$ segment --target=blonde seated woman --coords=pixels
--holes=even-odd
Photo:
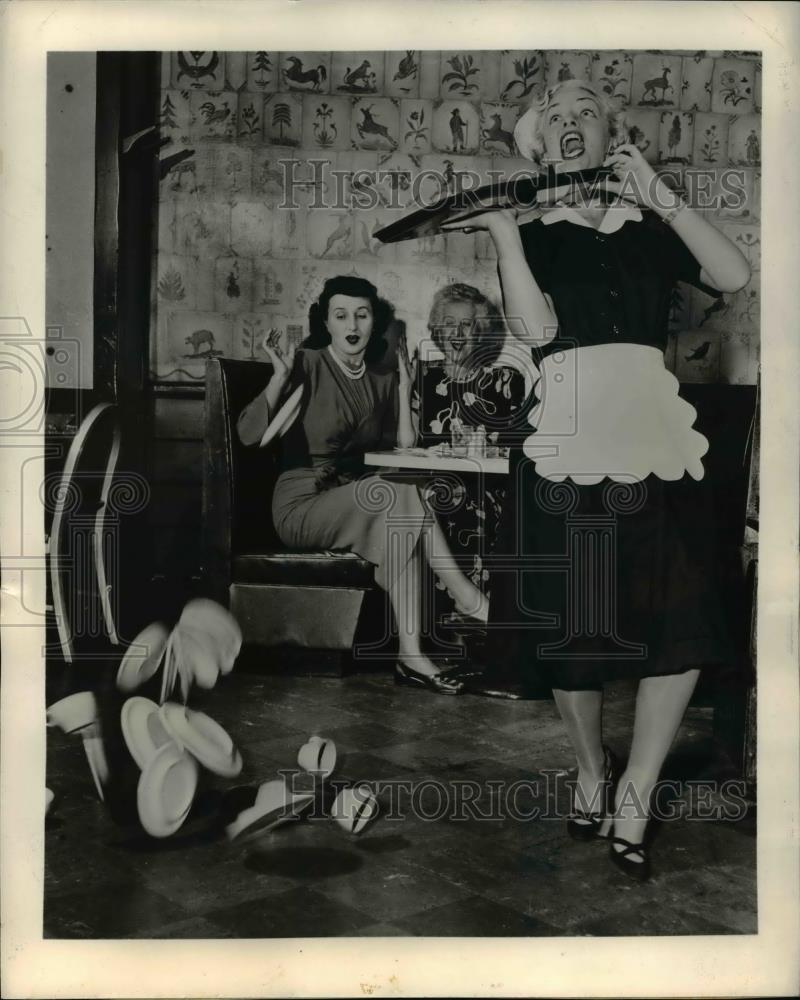
[[[506,322],[518,339],[543,357],[530,437],[512,461],[512,493],[506,506],[509,541],[531,564],[499,605],[518,625],[516,648],[527,668],[546,673],[577,757],[578,775],[568,832],[575,840],[608,839],[611,861],[634,880],[645,881],[651,872],[646,831],[653,792],[701,670],[731,661],[730,625],[716,585],[715,520],[703,459],[710,442],[692,427],[697,413],[678,395],[679,384],[664,365],[670,293],[679,279],[715,295],[740,289],[749,281],[749,264],[732,242],[665,185],[624,133],[624,127],[602,93],[587,82],[572,80],[548,90],[517,123],[515,135],[522,154],[563,174],[606,166],[615,176],[596,199],[588,199],[575,185],[565,185],[556,204],[545,204],[542,217],[520,226],[513,210],[488,213],[452,227],[488,229],[496,247]],[[603,684],[619,677],[639,680],[630,754],[621,777],[602,738]],[[575,530],[592,522],[609,533],[567,548]],[[599,573],[601,549],[613,537],[609,560]],[[547,566],[558,568],[566,552],[571,561],[558,572],[544,572]],[[577,558],[589,543],[595,546],[582,565]]]
[[[455,565],[443,534],[415,485],[365,472],[363,457],[366,450],[413,445],[415,438],[409,406],[411,373],[403,351],[397,372],[384,369],[377,362],[386,348],[384,337],[392,312],[372,284],[362,278],[341,276],[327,280],[309,315],[310,333],[300,350],[283,352],[265,341],[264,347],[274,370],[264,390],[239,415],[237,430],[243,445],[257,445],[274,433],[281,435],[281,473],[273,493],[272,512],[278,537],[290,548],[351,551],[375,565],[376,583],[388,593],[397,624],[399,648],[395,682],[423,687],[444,694],[459,694],[463,689],[460,667],[439,667],[423,651],[421,639],[421,573],[435,551],[433,571],[454,597],[459,611],[486,621],[488,604],[478,588]],[[295,417],[290,416],[292,403],[299,399]]]

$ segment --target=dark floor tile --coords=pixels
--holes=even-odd
[[[357,935],[361,929],[375,924],[374,917],[345,904],[336,901],[309,887],[299,887],[282,893],[265,894],[258,899],[219,909],[208,917],[232,936],[246,938],[279,938]]]
[[[190,914],[160,894],[137,883],[124,883],[114,886],[102,886],[98,890],[73,893],[48,900],[45,907],[44,938],[72,938],[111,939],[126,938],[147,928],[161,926],[188,918]]]
[[[397,720],[396,726],[392,727],[373,721],[351,723],[328,728],[325,735],[330,738],[336,743],[337,749],[350,750],[369,750],[388,747],[406,741],[408,737],[401,720]]]
[[[736,933],[734,929],[719,920],[709,920],[694,914],[678,911],[669,907],[636,907],[618,912],[607,913],[587,921],[573,924],[570,929],[571,935],[586,936],[613,936],[724,935]]]
[[[556,933],[555,929],[535,919],[481,897],[473,896],[424,911],[395,922],[411,935],[430,937],[449,936],[480,937],[527,937],[550,936]]]

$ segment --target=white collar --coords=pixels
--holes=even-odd
[[[642,214],[639,208],[630,204],[622,203],[623,204],[609,206],[596,232],[607,234],[618,231],[626,221],[642,221]],[[572,206],[560,205],[549,212],[543,213],[541,220],[543,224],[547,225],[564,220],[588,228],[593,228]]]

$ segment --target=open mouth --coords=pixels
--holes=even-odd
[[[348,344],[352,346],[358,345],[360,341],[360,337],[357,335],[347,335],[345,338]]]
[[[462,350],[466,343],[466,338],[455,338],[449,340],[449,343],[454,353],[458,353]]]
[[[581,155],[585,150],[585,145],[582,135],[576,131],[571,131],[564,134],[561,139],[561,156],[566,160],[575,158]]]

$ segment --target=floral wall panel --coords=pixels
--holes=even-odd
[[[597,52],[592,55],[591,72],[591,78],[614,104],[619,109],[626,107],[630,101],[633,71],[633,59],[624,52]]]
[[[427,100],[404,99],[400,101],[400,149],[404,152],[416,156],[420,156],[431,151],[431,136],[434,102]]]
[[[711,105],[712,79],[714,60],[701,51],[691,56],[684,57],[682,63],[682,73],[680,107],[686,111],[708,111]]]
[[[346,150],[350,148],[350,117],[352,104],[348,98],[331,96],[321,97],[314,95],[304,95],[303,100],[303,123],[302,144],[305,149],[338,150]]]
[[[262,93],[240,92],[238,98],[237,131],[237,138],[241,141],[259,143],[263,141],[263,109],[264,101]]]
[[[420,92],[421,66],[421,53],[417,49],[385,53],[385,93],[389,96],[397,98],[411,98],[418,97]]]
[[[283,350],[287,345],[290,322],[288,315],[276,312],[240,314],[233,319],[232,346],[232,357],[242,360],[269,362],[269,357],[264,349],[265,340],[271,346],[276,346]]]
[[[502,101],[517,101],[526,106],[531,103],[535,95],[541,92],[544,85],[545,73],[545,65],[543,53],[539,51],[507,50],[501,52],[499,86],[499,96]]]
[[[442,99],[463,98],[473,99],[484,91],[485,82],[483,76],[484,58],[488,53],[469,51],[442,52],[440,67],[440,86],[439,95]]]
[[[190,310],[196,308],[196,277],[195,258],[177,255],[159,254],[156,279],[156,286],[159,308]]]
[[[727,223],[722,223],[719,227],[734,243],[748,260],[753,271],[760,271],[761,263],[761,245],[760,228],[756,225],[742,225]]]
[[[245,195],[250,193],[252,180],[252,151],[241,144],[228,144],[217,147],[213,162],[212,181],[213,189],[216,194],[230,195]]]
[[[713,165],[727,162],[728,152],[728,128],[729,116],[710,113],[699,113],[695,116],[694,137],[692,159],[695,164],[702,165]]]
[[[755,64],[744,60],[728,59],[717,59],[712,79],[712,110],[719,113],[747,114],[754,109]]]

